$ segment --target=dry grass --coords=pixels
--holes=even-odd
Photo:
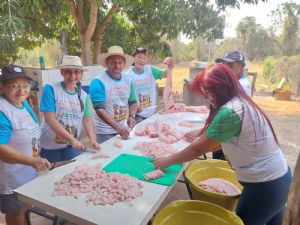
[[[176,66],[173,70],[173,92],[178,94],[182,94],[183,90],[184,79],[189,77],[189,68],[188,66],[184,67],[180,67]],[[256,89],[260,91],[260,90],[269,88],[269,86],[267,82],[263,79],[263,65],[260,63],[252,63],[249,68],[249,72],[255,72],[258,74],[256,82]],[[158,80],[159,87],[164,87],[165,85],[166,79],[164,78],[160,80]]]
[[[175,67],[173,70],[173,85],[172,89],[174,93],[180,93],[180,95],[183,91],[183,89],[184,79],[189,77],[189,68],[187,67]],[[159,87],[164,87],[165,85],[166,79],[164,78],[160,80],[158,80]]]

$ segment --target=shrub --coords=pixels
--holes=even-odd
[[[265,58],[263,66],[263,77],[267,80],[268,80],[272,83],[276,82],[276,65],[277,61],[274,57],[270,56],[266,58]]]

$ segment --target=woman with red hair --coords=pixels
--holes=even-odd
[[[157,158],[154,165],[158,168],[164,168],[173,164],[185,162],[192,160],[203,154],[217,149],[221,145],[227,159],[236,173],[238,179],[243,186],[243,190],[237,208],[237,214],[243,221],[245,225],[278,225],[282,224],[283,215],[292,177],[291,172],[282,153],[272,126],[266,115],[262,110],[246,93],[229,67],[221,64],[215,64],[204,70],[194,81],[193,85],[194,89],[206,98],[210,103],[210,113],[205,125],[197,139],[183,150],[170,156]]]

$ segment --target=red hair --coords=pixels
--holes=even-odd
[[[210,113],[205,125],[203,129],[201,130],[200,135],[204,133],[207,129],[210,124],[219,110],[221,106],[222,106],[234,97],[238,97],[242,101],[250,105],[255,109],[257,113],[261,113],[268,123],[271,129],[275,139],[278,144],[276,135],[270,122],[266,115],[263,111],[247,94],[241,85],[237,77],[231,69],[227,65],[221,64],[213,64],[208,67],[201,72],[194,80],[191,86],[192,90],[193,89],[201,95],[204,96],[204,94],[201,88],[202,88],[211,92],[215,95],[216,99],[216,106],[214,107],[210,106]]]

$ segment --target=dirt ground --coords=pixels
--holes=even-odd
[[[254,97],[255,102],[264,110],[272,123],[278,138],[280,145],[289,165],[293,172],[300,150],[300,140],[299,136],[300,124],[300,101],[282,101],[274,100],[270,94],[266,93],[256,93]],[[189,199],[185,184],[178,182],[173,189],[170,194],[163,203],[162,207],[172,201],[179,199]],[[35,215],[32,219],[32,225],[46,225],[51,224],[49,220],[43,219]],[[2,214],[0,214],[0,225],[4,225],[4,218]]]

